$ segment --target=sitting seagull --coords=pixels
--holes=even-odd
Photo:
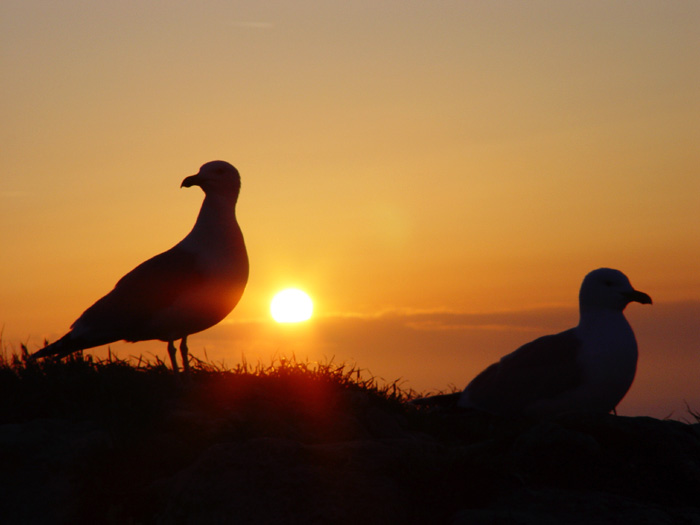
[[[123,340],[131,342],[155,339],[167,342],[173,371],[178,374],[175,343],[179,338],[183,370],[189,371],[187,337],[215,325],[226,317],[240,300],[247,283],[249,266],[245,243],[235,215],[235,208],[241,185],[239,173],[232,165],[221,160],[205,163],[196,175],[189,176],[182,181],[181,187],[200,186],[206,195],[192,231],[179,243],[169,250],[142,263],[118,281],[114,289],[91,306],[72,324],[70,332],[54,343],[46,346],[30,357],[37,358],[50,356],[63,357],[73,352]]]
[[[457,403],[459,407],[472,408],[505,415],[520,415],[546,417],[576,411],[607,413],[612,412],[628,391],[635,377],[638,353],[634,334],[622,311],[632,301],[650,305],[653,300],[646,294],[634,289],[625,275],[618,270],[602,268],[591,272],[584,278],[579,295],[580,321],[576,327],[554,335],[544,336],[526,344],[489,367],[472,380],[461,394]]]
[[[647,294],[635,290],[622,272],[612,269],[602,268],[590,272],[584,279],[579,293],[580,319],[578,326],[560,333],[539,338],[522,346],[487,368],[469,383],[463,392],[412,400],[413,405],[452,406],[475,409],[508,416],[550,417],[569,412],[583,411],[605,413],[613,411],[629,389],[635,377],[638,353],[634,334],[623,314],[624,308],[632,301],[650,305],[653,301]]]

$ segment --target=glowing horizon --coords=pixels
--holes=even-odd
[[[178,0],[166,6],[67,2],[5,1],[0,22],[5,77],[0,231],[4,249],[0,264],[0,318],[4,344],[39,346],[64,334],[73,321],[138,263],[173,246],[189,232],[201,204],[201,193],[179,190],[180,181],[205,162],[223,158],[241,172],[242,189],[237,211],[250,256],[251,276],[240,304],[221,326],[191,337],[192,353],[205,348],[234,361],[242,351],[259,356],[281,345],[313,355],[334,354],[339,361],[361,357],[359,365],[431,390],[466,381],[484,361],[481,348],[506,353],[532,336],[575,324],[576,293],[584,274],[603,265],[620,269],[656,302],[650,309],[627,309],[640,345],[643,397],[647,406],[657,386],[675,407],[692,386],[682,381],[671,394],[672,372],[660,365],[666,352],[689,369],[696,365],[694,306],[700,299],[700,189],[698,141],[699,102],[696,33],[700,4],[691,2],[624,4],[488,2],[433,5],[410,0],[399,9],[363,2],[350,4],[305,2],[272,6],[248,1],[202,7]],[[317,303],[312,319],[286,334],[268,316],[270,297],[291,282],[301,282]],[[419,337],[402,323],[417,322],[408,312],[442,312],[493,317],[505,330],[422,325]],[[496,315],[520,311],[528,332]],[[143,343],[124,352],[164,352],[164,347]],[[398,351],[399,340],[410,346],[405,356]],[[688,332],[677,341],[680,319]],[[389,319],[385,312],[405,312]]]

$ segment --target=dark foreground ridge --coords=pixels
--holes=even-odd
[[[564,417],[549,422],[503,419],[477,413],[429,412],[404,405],[407,395],[394,384],[382,388],[349,367],[282,361],[272,366],[223,370],[201,363],[194,368],[190,383],[180,388],[162,363],[134,366],[122,361],[98,362],[78,354],[62,362],[28,363],[17,357],[0,362],[0,515],[3,523],[232,523],[243,524],[288,523],[602,524],[607,523],[700,524],[700,425],[641,417],[591,416]]]

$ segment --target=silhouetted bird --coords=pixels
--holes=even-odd
[[[187,337],[215,325],[226,317],[240,300],[247,283],[249,266],[245,243],[235,215],[235,209],[241,186],[239,172],[225,161],[213,161],[203,165],[197,174],[183,179],[181,187],[200,186],[206,195],[192,231],[179,243],[169,250],[146,261],[124,276],[111,291],[86,310],[71,326],[71,331],[57,341],[32,354],[32,358],[52,356],[63,357],[73,352],[122,340],[133,342],[153,339],[166,341],[174,373],[178,372],[175,343],[179,338],[183,369],[189,371]]]
[[[542,337],[524,345],[486,369],[470,382],[463,392],[416,400],[414,404],[454,404],[463,408],[472,408],[509,416],[518,415],[545,417],[580,411],[605,413],[612,412],[628,391],[635,377],[638,354],[635,336],[622,311],[632,301],[650,305],[652,301],[648,295],[633,288],[625,275],[618,270],[602,268],[591,272],[584,278],[579,295],[580,319],[578,326],[557,334]]]

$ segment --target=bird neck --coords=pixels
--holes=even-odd
[[[580,312],[579,329],[586,330],[595,330],[601,323],[605,323],[607,325],[618,323],[624,325],[629,325],[621,310],[604,308],[586,309],[582,308]]]
[[[235,198],[232,202],[230,196],[215,195],[207,195],[204,200],[193,229],[181,243],[187,247],[191,244],[198,246],[202,244],[224,239],[234,231],[240,235],[240,229],[236,227],[237,223],[235,209]]]

